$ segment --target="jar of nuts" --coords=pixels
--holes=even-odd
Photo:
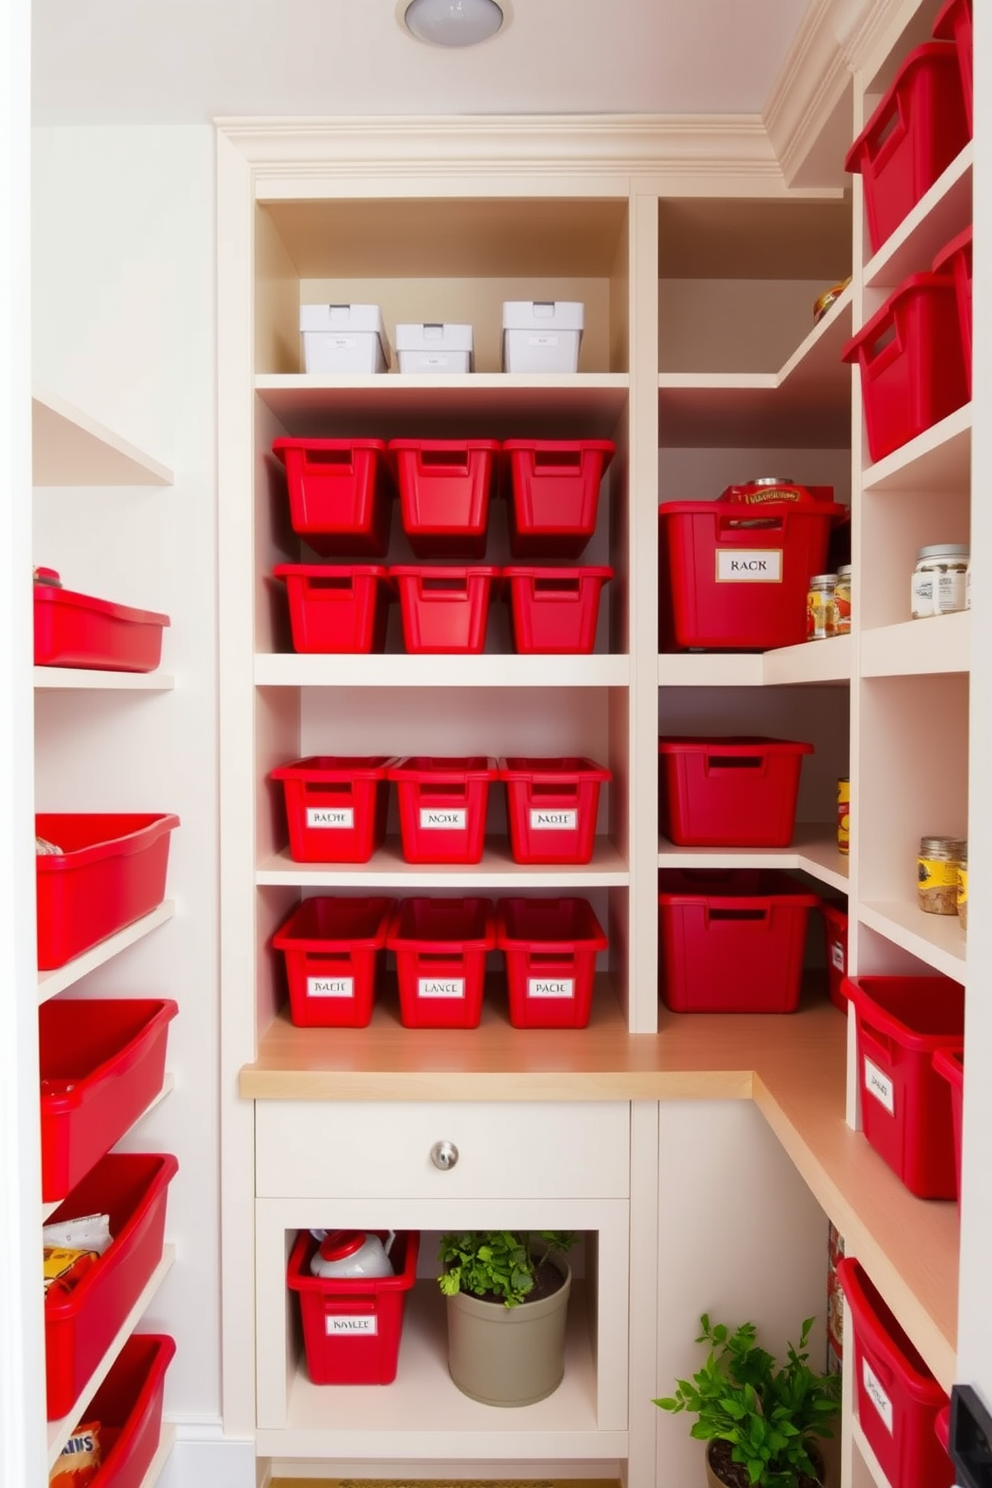
[[[927,913],[956,916],[959,865],[967,852],[966,842],[961,839],[933,836],[921,838],[918,866],[918,891],[920,908]]]

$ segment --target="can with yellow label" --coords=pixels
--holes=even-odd
[[[850,821],[850,782],[848,777],[842,777],[837,780],[837,839],[838,851],[844,854],[849,853]]]

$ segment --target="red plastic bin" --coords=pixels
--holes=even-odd
[[[716,1012],[785,1013],[795,1011],[799,1004],[808,912],[819,905],[819,898],[786,874],[760,870],[701,871],[663,870],[659,875],[662,994],[665,1004],[674,1012]]]
[[[864,418],[871,461],[877,462],[966,403],[969,395],[958,313],[957,290],[953,277],[921,272],[908,277],[843,349],[843,360],[859,364]]]
[[[406,1298],[415,1281],[420,1233],[398,1231],[390,1254],[396,1274],[378,1278],[324,1278],[312,1276],[309,1267],[318,1243],[307,1230],[298,1233],[288,1263],[287,1286],[299,1296],[308,1371],[311,1382],[318,1385],[390,1385],[396,1378]]]
[[[382,968],[387,929],[395,908],[395,900],[383,897],[348,898],[333,896],[317,896],[302,901],[277,931],[271,944],[285,956],[292,1022],[298,1027],[366,1027],[371,1019],[378,974]]]
[[[964,1055],[963,1048],[939,1048],[932,1054],[932,1061],[935,1072],[948,1082],[951,1094],[952,1118],[958,1198],[960,1203],[961,1187],[963,1119]]]
[[[499,759],[499,779],[506,784],[508,825],[512,859],[519,864],[587,864],[593,857],[601,785],[612,780],[612,771],[584,757],[507,757]]]
[[[839,902],[824,899],[820,906],[825,932],[827,974],[830,1001],[847,1015],[849,1003],[841,985],[847,973],[848,913]]]
[[[952,41],[956,46],[969,137],[973,132],[974,103],[973,92],[973,33],[972,0],[946,0],[935,20],[932,34],[936,40]]]
[[[111,1153],[100,1160],[49,1219],[50,1224],[95,1213],[108,1214],[113,1243],[69,1292],[53,1281],[46,1294],[44,1307],[48,1420],[65,1417],[125,1322],[162,1258],[168,1187],[179,1166],[174,1156]]]
[[[457,566],[446,567],[416,565],[391,567],[388,575],[398,590],[405,647],[409,653],[480,653],[484,650],[491,591],[501,572],[497,567]]]
[[[954,1481],[954,1469],[935,1432],[936,1416],[948,1403],[947,1397],[857,1259],[844,1256],[836,1266],[852,1317],[858,1421],[891,1488],[949,1488]]]
[[[785,847],[792,841],[802,759],[815,751],[813,744],[755,736],[712,738],[670,736],[659,739],[659,794],[661,831],[674,844],[681,846],[752,846]]]
[[[384,441],[373,439],[304,439],[282,438],[275,440],[271,448],[286,470],[291,527],[322,557],[385,556],[388,549],[394,494],[393,479]]]
[[[286,582],[293,649],[298,653],[361,653],[382,652],[385,644],[387,617],[388,582],[386,568],[375,565],[325,565],[281,564],[274,569],[274,575]]]
[[[810,577],[824,571],[832,525],[848,515],[844,506],[825,502],[805,506],[769,504],[756,509],[730,503],[708,501],[663,503],[659,509],[662,556],[662,647],[668,649],[764,650],[806,642],[806,602]]]
[[[578,558],[595,532],[601,481],[615,454],[615,444],[607,440],[548,441],[544,440],[510,440],[503,443],[504,456],[509,469],[509,520],[510,554],[515,558]]]
[[[942,976],[861,976],[844,980],[844,988],[855,1010],[863,1131],[868,1141],[912,1193],[921,1198],[955,1199],[957,1191],[951,1093],[946,1081],[933,1070],[932,1055],[937,1048],[963,1049],[964,989],[960,984]]]
[[[967,395],[970,400],[972,389],[972,327],[973,227],[969,226],[951,240],[936,257],[933,264],[933,273],[943,275],[950,275],[954,280]]]
[[[147,673],[160,665],[163,629],[171,623],[168,615],[118,604],[48,584],[34,584],[34,665]]]
[[[850,147],[845,160],[845,170],[862,176],[869,237],[873,254],[877,251],[968,142],[970,131],[965,108],[957,48],[949,42],[931,41],[910,51],[864,130]]]
[[[86,1420],[100,1422],[101,1465],[90,1483],[90,1488],[142,1488],[146,1475],[160,1443],[166,1372],[175,1353],[175,1341],[167,1335],[134,1334],[125,1343],[116,1361],[85,1412]]]
[[[403,857],[409,863],[479,863],[484,845],[489,785],[498,778],[495,758],[482,756],[456,757],[412,756],[401,759],[388,770],[388,777],[397,787]]]
[[[513,565],[502,570],[509,589],[513,638],[516,651],[523,654],[590,654],[595,646],[602,587],[615,576],[611,567],[525,567]]]
[[[389,441],[388,450],[396,466],[402,524],[414,554],[419,558],[452,557],[479,559],[485,554],[490,498],[494,483],[499,442],[492,440],[449,440],[403,439]]]
[[[178,816],[171,814],[71,814],[39,813],[35,817],[37,834],[63,850],[56,854],[40,854],[36,857],[38,970],[53,970],[155,909],[164,899],[171,831],[180,824]]]
[[[496,944],[492,901],[482,898],[437,898],[415,897],[400,902],[387,933],[387,947],[395,953],[402,1025],[408,1028],[476,1028],[481,1020],[486,955]]]
[[[271,771],[270,779],[283,785],[291,857],[295,862],[366,863],[384,842],[386,832],[388,803],[387,769],[396,761],[394,756],[336,756],[322,755],[306,757]]]
[[[597,954],[607,949],[609,943],[588,901],[580,898],[528,899],[516,897],[498,900],[496,910],[496,945],[505,955],[510,1021],[515,1028],[587,1028],[590,1018]]]
[[[42,1196],[45,1203],[61,1201],[125,1133],[161,1091],[164,1080],[168,1025],[179,1009],[175,1001],[164,999],[88,999],[84,1000],[49,1000],[39,1006],[39,1057],[41,1089]]]

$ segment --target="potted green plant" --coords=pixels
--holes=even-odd
[[[788,1343],[786,1361],[779,1365],[773,1356],[758,1345],[755,1324],[743,1323],[733,1333],[723,1324],[712,1325],[706,1313],[701,1318],[702,1333],[695,1342],[710,1344],[708,1357],[692,1381],[678,1380],[675,1395],[653,1402],[662,1409],[674,1413],[688,1411],[698,1418],[691,1428],[691,1436],[707,1442],[706,1465],[709,1488],[820,1488],[824,1481],[824,1459],[816,1441],[833,1436],[831,1426],[840,1405],[840,1377],[818,1373],[809,1367],[807,1345],[813,1319],[804,1320],[798,1346]]]
[[[563,1379],[565,1328],[571,1273],[565,1255],[578,1237],[567,1231],[500,1231],[446,1233],[440,1241],[439,1256],[443,1269],[437,1281],[447,1300],[449,1374],[458,1388],[471,1397],[493,1406],[523,1406],[551,1395]]]

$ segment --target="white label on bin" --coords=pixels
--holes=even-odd
[[[866,1394],[871,1401],[888,1432],[892,1434],[894,1430],[893,1411],[892,1402],[866,1359],[862,1359],[862,1366],[863,1381]]]
[[[306,827],[316,829],[354,829],[354,807],[326,808],[319,808],[311,807],[306,809]]]
[[[716,582],[757,583],[782,583],[782,550],[716,549]]]
[[[426,367],[438,367],[443,368],[449,366],[449,357],[446,355],[423,355],[421,358],[421,364]]]
[[[354,977],[327,977],[307,976],[307,996],[313,998],[354,998]]]
[[[894,1088],[892,1080],[886,1075],[869,1059],[864,1057],[864,1079],[866,1092],[875,1098],[889,1113],[894,1115]]]
[[[465,978],[418,978],[418,996],[425,999],[465,999]]]
[[[578,820],[578,810],[545,810],[532,808],[530,812],[530,830],[552,830],[573,831],[577,830]]]
[[[533,335],[528,338],[528,345],[541,347],[550,346],[557,346],[560,338],[556,335]]]
[[[356,347],[359,341],[353,336],[331,335],[327,337],[327,344],[336,349],[348,349]]]
[[[843,973],[845,969],[845,951],[843,945],[839,943],[834,943],[831,947],[831,960],[834,967],[839,971]]]
[[[467,808],[449,809],[427,808],[420,808],[420,830],[467,830]]]
[[[575,997],[575,982],[573,978],[533,978],[528,978],[527,995],[532,998],[551,999],[570,999]]]
[[[326,1336],[342,1337],[347,1336],[374,1336],[378,1334],[378,1315],[349,1315],[340,1314],[325,1316]]]

